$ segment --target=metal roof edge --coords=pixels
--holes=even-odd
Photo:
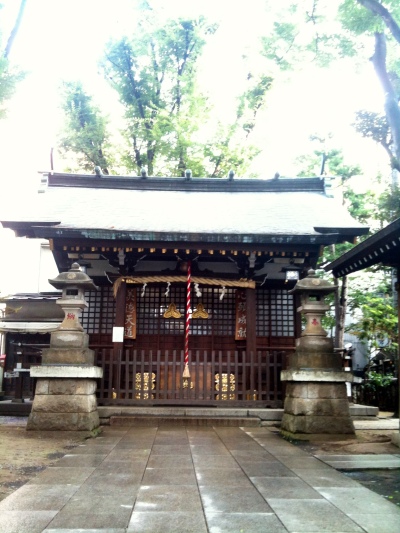
[[[320,244],[325,245],[338,243],[353,237],[358,234],[359,230],[352,234],[329,233],[291,234],[280,234],[226,233],[204,233],[137,231],[115,230],[88,228],[40,227],[40,225],[36,225],[31,228],[36,238],[56,239],[59,238],[82,238],[86,239],[135,242],[137,241],[150,242],[160,241],[167,242],[195,243],[230,244],[299,244],[303,243],[310,244]]]
[[[157,176],[153,177],[121,176],[101,176],[85,174],[51,173],[47,173],[42,180],[40,192],[44,192],[44,185],[47,180],[47,187],[92,188],[147,190],[177,191],[242,192],[254,192],[263,191],[267,192],[312,191],[325,192],[325,177],[298,177],[290,178],[282,177],[270,179],[252,178],[207,178],[163,177]]]

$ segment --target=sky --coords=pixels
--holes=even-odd
[[[102,109],[111,115],[115,110],[110,89],[99,73],[98,60],[107,41],[130,33],[137,18],[135,0],[27,0],[26,10],[11,55],[11,60],[27,72],[25,81],[20,84],[9,106],[8,119],[0,121],[0,138],[2,170],[0,177],[0,187],[3,203],[29,202],[38,189],[40,172],[50,170],[50,151],[56,144],[62,118],[59,108],[58,89],[62,80],[81,80],[89,92],[95,94]],[[271,178],[277,171],[284,176],[296,176],[296,157],[313,151],[309,141],[310,134],[335,132],[331,147],[343,148],[348,164],[364,163],[371,175],[387,170],[386,158],[372,142],[361,139],[351,127],[356,109],[365,108],[378,111],[382,110],[382,94],[371,65],[368,61],[357,71],[349,60],[321,72],[310,64],[297,73],[276,74],[278,81],[269,94],[267,106],[260,115],[253,139],[263,149],[250,168],[262,178]],[[260,36],[268,34],[273,19],[265,14],[265,0],[235,2],[231,0],[152,0],[157,5],[164,6],[165,16],[178,17],[204,15],[212,21],[219,21],[219,28],[204,55],[201,71],[202,84],[215,106],[215,111],[222,119],[229,114],[236,92],[240,92],[244,72],[241,58],[244,53],[254,62]],[[11,29],[19,7],[19,0],[0,0],[4,7],[0,12],[0,26],[6,36]],[[62,162],[55,158],[55,171],[63,171]],[[253,63],[254,70],[261,67]]]
[[[0,141],[3,148],[2,164],[13,177],[12,181],[26,180],[29,185],[35,181],[33,177],[38,171],[49,170],[51,147],[56,144],[57,134],[61,126],[61,115],[58,105],[58,89],[62,79],[81,80],[88,91],[96,95],[102,108],[107,112],[113,113],[111,90],[98,72],[97,62],[108,39],[129,33],[137,17],[134,0],[27,0],[26,11],[10,58],[28,73],[10,104],[8,120],[0,122]],[[293,175],[296,170],[293,160],[305,150],[310,150],[308,139],[311,133],[337,131],[337,138],[333,141],[343,145],[354,158],[376,155],[375,147],[362,143],[351,127],[355,109],[366,107],[382,108],[382,94],[371,65],[367,63],[361,72],[355,72],[351,61],[320,72],[310,65],[300,72],[285,74],[269,94],[267,106],[259,118],[254,139],[263,149],[252,169],[262,177],[272,177],[277,170],[283,175]],[[259,46],[259,37],[267,32],[271,21],[266,15],[263,0],[251,0],[250,4],[225,0],[167,0],[152,0],[165,7],[166,16],[197,16],[201,13],[221,24],[206,52],[201,71],[204,90],[209,93],[218,113],[223,117],[231,108],[236,91],[240,90],[244,74],[241,57],[244,52],[251,60]],[[2,28],[11,29],[20,2],[16,0],[2,0],[4,8],[0,14]]]

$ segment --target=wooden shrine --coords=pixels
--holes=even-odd
[[[155,405],[239,405],[282,406],[284,394],[280,373],[286,366],[287,355],[293,351],[301,330],[295,297],[289,292],[310,268],[316,268],[323,247],[354,239],[368,230],[350,217],[344,207],[331,195],[328,180],[322,178],[232,179],[107,176],[50,173],[44,175],[40,192],[31,207],[2,220],[3,227],[13,229],[17,236],[48,240],[60,272],[67,272],[75,261],[100,289],[85,295],[88,307],[82,314],[81,323],[89,338],[89,347],[95,352],[95,364],[103,369],[103,377],[98,381],[97,400],[100,405],[145,403]]]

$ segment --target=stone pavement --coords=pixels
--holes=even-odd
[[[0,533],[7,533],[101,533],[261,533],[322,533],[368,532],[373,533],[400,533],[400,508],[326,464],[333,456],[317,458],[284,440],[279,435],[265,427],[196,427],[164,425],[159,427],[104,427],[101,435],[77,447],[0,503]],[[389,458],[400,467],[400,454]]]

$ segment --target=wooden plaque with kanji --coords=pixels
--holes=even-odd
[[[124,333],[124,337],[130,339],[136,339],[136,323],[137,319],[136,300],[136,288],[127,288],[126,294],[125,309],[125,318]]]
[[[243,289],[238,289],[236,292],[236,309],[235,332],[235,340],[241,340],[246,339],[246,324],[247,320],[246,309],[246,291]]]

